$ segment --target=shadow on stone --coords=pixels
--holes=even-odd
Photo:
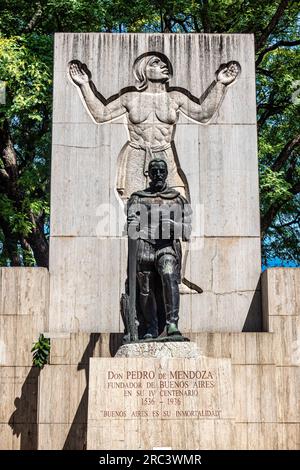
[[[100,338],[100,333],[92,333],[90,336],[89,342],[78,364],[77,369],[78,371],[84,369],[86,378],[86,386],[72,423],[64,444],[63,450],[86,450],[87,442],[87,432],[88,410],[88,396],[89,374],[89,359],[93,356],[96,346],[96,345]]]
[[[260,332],[263,330],[262,323],[262,313],[261,290],[261,284],[259,280],[253,296],[243,327],[242,332]]]
[[[38,408],[38,378],[40,374],[40,369],[32,366],[22,386],[20,397],[16,397],[14,403],[16,408],[10,417],[8,423],[12,430],[14,435],[20,436],[20,450],[37,450],[38,442],[38,426],[37,422]]]
[[[122,344],[124,334],[122,333],[111,333],[109,337],[109,350],[112,358],[113,357],[114,357]]]

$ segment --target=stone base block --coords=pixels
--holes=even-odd
[[[90,369],[87,444],[87,449],[152,449],[156,447],[170,447],[178,449],[191,449],[199,444],[199,433],[205,428],[214,428],[216,420],[220,428],[230,429],[234,415],[233,400],[233,384],[230,360],[225,358],[218,359],[202,356],[185,358],[180,356],[170,357],[169,345],[158,345],[159,357],[152,356],[103,358],[90,358]],[[180,349],[181,343],[172,348],[175,355]],[[151,351],[155,353],[156,344],[152,342]],[[140,354],[145,354],[144,348],[140,348]],[[163,356],[163,347],[167,355]]]
[[[196,343],[192,342],[167,342],[163,343],[155,342],[142,342],[140,343],[134,343],[122,345],[118,350],[115,357],[150,357],[189,358],[194,358],[200,356],[200,350]]]

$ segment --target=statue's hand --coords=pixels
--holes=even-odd
[[[74,60],[69,63],[69,74],[72,80],[76,85],[81,86],[89,82],[91,77],[91,75],[84,63],[83,65],[80,61]]]
[[[216,80],[226,86],[235,82],[237,79],[241,71],[241,67],[239,63],[235,61],[231,61],[226,64],[222,64],[216,73]]]

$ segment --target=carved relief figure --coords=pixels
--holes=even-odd
[[[136,88],[122,91],[112,99],[106,100],[96,89],[91,80],[91,75],[86,66],[78,61],[72,61],[69,65],[69,73],[72,80],[79,88],[87,108],[93,119],[98,123],[108,122],[121,116],[126,115],[130,139],[123,149],[119,161],[117,184],[117,190],[122,198],[128,199],[133,191],[148,184],[147,168],[151,158],[162,158],[166,160],[169,170],[169,186],[175,188],[187,197],[189,193],[186,179],[179,165],[174,147],[174,137],[175,125],[181,112],[189,118],[201,123],[207,123],[213,116],[221,103],[226,87],[234,82],[239,74],[240,68],[238,62],[231,62],[220,67],[216,73],[216,77],[202,98],[195,98],[184,89],[167,86],[173,72],[171,63],[162,53],[150,52],[137,58],[133,67],[134,74],[138,83]]]
[[[168,166],[168,186],[180,192],[186,199],[190,201],[188,183],[179,163],[174,142],[174,137],[176,125],[180,112],[190,119],[203,124],[208,123],[220,106],[227,86],[235,82],[240,72],[240,65],[234,61],[221,65],[217,71],[214,80],[202,96],[197,98],[184,88],[170,87],[168,83],[173,73],[172,65],[169,60],[164,54],[157,52],[148,52],[138,57],[133,66],[134,75],[137,81],[137,86],[121,90],[118,94],[106,99],[99,93],[91,79],[91,74],[86,65],[78,61],[70,61],[69,66],[69,75],[74,84],[77,85],[87,109],[95,123],[105,123],[125,115],[129,133],[129,140],[122,149],[118,162],[117,190],[121,198],[126,202],[132,193],[149,184],[148,165],[151,159],[156,158],[164,159]],[[192,285],[191,281],[183,280],[188,286]]]

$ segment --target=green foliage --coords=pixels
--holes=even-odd
[[[289,261],[300,262],[299,239],[300,241],[299,226],[300,203],[299,196],[300,167],[299,152],[299,143],[292,149],[287,156],[275,170],[277,159],[287,143],[293,140],[299,134],[300,106],[293,98],[299,77],[300,61],[299,46],[281,47],[267,53],[263,58],[257,70],[257,86],[258,106],[260,181],[262,222],[271,207],[279,208],[263,234],[263,258],[266,263],[269,258],[277,257]],[[299,38],[299,21],[297,20],[284,27],[276,39],[276,41],[282,40],[293,41]]]
[[[39,337],[38,341],[34,344],[31,350],[33,354],[33,365],[41,369],[48,363],[48,360],[50,352],[50,340],[49,338],[45,338],[43,334],[40,334]]]
[[[0,185],[0,214],[11,233],[16,235],[17,239],[29,237],[35,228],[32,215],[43,218],[46,225],[49,221],[49,179],[50,167],[51,143],[50,127],[52,107],[52,94],[53,40],[51,36],[33,34],[27,35],[6,37],[0,33],[0,78],[6,82],[6,104],[0,107],[0,127],[6,119],[10,124],[10,134],[16,154],[18,169],[18,178],[15,195],[8,191],[3,192]],[[27,247],[21,257],[21,264],[34,265],[34,257],[32,251]],[[7,265],[7,256],[3,256],[0,260],[2,264]],[[0,241],[6,238],[0,233]],[[5,168],[3,162],[0,158],[1,167]]]
[[[266,167],[264,171],[261,171],[261,176],[260,185],[261,191],[265,193],[265,195],[261,204],[267,208],[272,204],[277,203],[285,199],[289,199],[291,195],[290,190],[292,185],[286,181],[284,176],[284,171],[273,172],[271,168]]]

